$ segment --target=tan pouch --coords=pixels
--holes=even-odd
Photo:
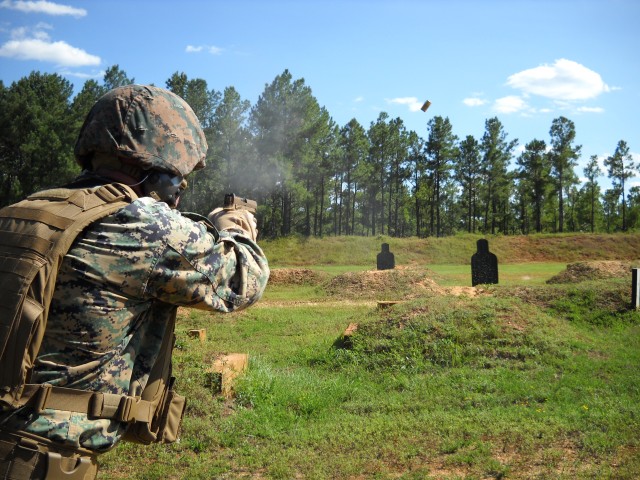
[[[136,443],[146,444],[157,443],[171,443],[177,441],[179,431],[186,406],[186,398],[177,394],[173,388],[175,378],[171,377],[167,386],[162,394],[162,398],[149,422],[135,422],[129,426],[123,438],[124,440]]]
[[[163,410],[160,415],[158,427],[157,441],[161,443],[174,443],[178,438],[179,430],[181,426],[186,406],[186,398],[178,394],[173,390],[167,391],[167,398],[163,405]]]
[[[171,354],[175,340],[174,330],[177,311],[177,307],[173,306],[173,312],[165,333],[157,360],[150,373],[148,382],[141,394],[141,398],[155,406],[149,420],[135,422],[129,426],[122,440],[145,444],[156,443],[168,443],[176,441],[184,412],[186,404],[185,398],[177,394],[174,389],[175,377],[171,376]],[[158,304],[152,308],[168,308],[167,304]]]

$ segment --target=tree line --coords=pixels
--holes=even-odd
[[[440,236],[464,232],[490,234],[525,234],[537,232],[615,232],[639,228],[640,220],[640,188],[626,184],[638,171],[626,142],[621,139],[604,163],[606,171],[602,171],[594,154],[582,172],[586,181],[581,185],[575,170],[582,151],[575,143],[575,124],[562,115],[551,122],[547,140],[533,137],[517,155],[518,139],[510,139],[498,117],[486,119],[482,138],[455,136],[449,117],[435,116],[428,121],[426,138],[407,128],[401,118],[392,118],[384,111],[367,128],[354,119],[339,126],[319,103],[303,79],[295,79],[287,69],[266,86],[254,105],[243,99],[233,86],[220,91],[209,88],[205,79],[189,79],[185,73],[175,72],[163,86],[184,98],[191,105],[200,120],[209,144],[206,169],[189,176],[189,187],[181,203],[181,209],[206,214],[221,202],[226,191],[258,200],[258,226],[262,236],[271,238],[296,234],[305,236],[342,235]],[[6,87],[0,80],[0,206],[8,205],[39,189],[65,184],[80,172],[73,158],[73,147],[82,122],[94,102],[109,89],[136,82],[115,64],[107,70],[101,83],[89,79],[75,96],[73,84],[59,75],[34,72]],[[603,191],[597,180],[607,175],[612,187]]]

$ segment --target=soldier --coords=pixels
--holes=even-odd
[[[205,217],[193,219],[175,210],[191,172],[204,167],[207,144],[197,118],[185,101],[167,90],[151,86],[129,85],[112,90],[97,101],[82,126],[74,153],[84,172],[72,183],[62,188],[41,192],[0,211],[0,350],[0,479],[92,479],[97,475],[97,456],[124,439],[144,443],[175,441],[186,401],[173,390],[170,363],[177,306],[228,312],[249,306],[261,297],[269,276],[268,262],[256,241],[256,227],[254,215],[244,210],[222,210],[212,217],[214,226]]]

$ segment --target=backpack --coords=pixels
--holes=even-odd
[[[136,397],[30,383],[31,374],[43,339],[58,272],[64,257],[79,234],[90,224],[126,206],[138,197],[127,185],[115,183],[96,187],[75,189],[61,188],[37,192],[19,203],[0,209],[0,321],[0,412],[24,407],[33,409],[37,414],[46,408],[85,413],[91,418],[106,418],[131,423],[126,433],[129,440],[144,443],[175,441],[184,410],[186,400],[173,392],[170,362],[174,336],[175,313],[163,341],[160,356],[150,375],[147,387],[140,397]]]

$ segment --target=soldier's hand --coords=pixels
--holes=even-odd
[[[232,210],[228,210],[221,208],[217,208],[207,215],[209,219],[219,231],[230,230],[230,229],[241,230],[254,241],[256,241],[258,232],[257,227],[257,222],[253,214],[246,210],[240,209]]]

